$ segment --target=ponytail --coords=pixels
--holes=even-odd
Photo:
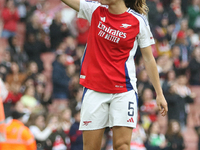
[[[126,5],[126,7],[129,7],[134,10],[140,14],[142,14],[147,15],[147,14],[149,10],[148,6],[147,8],[146,0],[124,0],[124,1]]]

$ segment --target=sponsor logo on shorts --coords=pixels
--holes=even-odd
[[[85,125],[86,126],[93,121],[83,121],[83,127]]]
[[[133,122],[134,124],[134,122],[133,118],[129,118],[131,119],[127,120],[127,122]]]

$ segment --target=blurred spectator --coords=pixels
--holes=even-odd
[[[56,49],[56,52],[55,52],[57,55],[64,54],[67,48],[67,43],[64,41],[60,43]]]
[[[0,149],[5,150],[37,150],[36,146],[36,142],[32,134],[28,128],[21,122],[22,116],[25,114],[15,111],[12,112],[12,118],[14,118],[10,120],[6,127],[6,141],[4,142],[0,142]]]
[[[192,52],[194,47],[198,46],[199,44],[199,40],[200,42],[198,33],[194,32],[194,30],[192,29],[188,29],[187,32],[188,38],[191,43],[189,44],[191,44],[190,49],[190,56]]]
[[[74,74],[74,75],[71,79],[69,83],[69,88],[68,86],[70,96],[70,100],[72,103],[73,104],[72,100],[73,101],[74,101],[76,94],[75,94],[78,88],[79,89],[80,88],[79,79],[80,74],[78,73]]]
[[[73,63],[69,63],[71,64],[67,64],[67,68],[66,69],[68,77],[70,78],[74,76],[76,72],[76,65]]]
[[[136,66],[137,64],[136,68],[137,70],[136,71],[136,75],[139,76],[137,75],[141,73],[139,72],[145,69],[145,68],[142,56],[138,56],[140,57],[136,57]],[[156,54],[156,56],[157,56],[157,55]]]
[[[172,0],[167,0],[162,0],[164,5],[164,10],[163,14],[167,15],[169,20],[169,27],[171,27],[175,26],[176,22],[178,21],[177,18],[177,17],[174,11],[171,6],[171,4]],[[165,1],[167,2],[165,3],[164,1]]]
[[[45,87],[47,83],[47,77],[42,73],[38,73],[36,77],[36,83],[39,84],[43,84]]]
[[[78,45],[75,52],[76,52],[76,55],[72,58],[74,59],[74,63],[76,66],[76,72],[79,72],[80,71],[80,67],[82,58],[84,51],[85,47],[80,45]]]
[[[178,19],[182,18],[183,15],[181,5],[181,0],[172,0],[171,4],[170,5],[171,9],[173,10],[176,15]]]
[[[147,1],[147,5],[149,8],[148,17],[150,26],[153,30],[157,24],[158,17],[159,19],[160,17],[164,11],[164,9],[161,2],[158,0],[149,0]],[[157,14],[156,16],[154,15]]]
[[[71,92],[73,92],[73,99],[72,97],[70,101],[70,105],[72,112],[73,115],[75,111],[76,113],[76,110],[82,109],[81,108],[82,102],[83,88],[84,87],[80,86],[79,87],[75,89]]]
[[[28,0],[15,0],[18,10],[20,19],[20,21],[24,22],[25,20],[26,22],[27,8],[26,10],[27,5],[28,5],[30,4],[26,1]]]
[[[17,36],[12,36],[8,38],[9,46],[7,49],[10,53],[11,57],[11,60],[17,63],[19,67],[19,71],[21,72],[25,72],[26,69],[26,65],[28,61],[28,57],[26,53],[27,52],[24,52],[22,47],[19,45],[19,41]]]
[[[43,8],[45,1],[46,0],[38,0],[34,1],[33,5],[31,5],[31,3],[27,9],[27,17],[28,19],[31,18],[31,17],[33,14],[35,10],[39,10]]]
[[[51,11],[49,8],[50,4],[49,4],[50,2],[49,1],[41,0],[40,0],[37,6],[36,5],[36,10],[32,13],[37,16],[42,27],[42,28],[47,35],[49,32],[49,28],[51,24],[54,17],[54,13],[56,12]]]
[[[36,88],[35,97],[39,102],[40,103],[43,105],[46,110],[48,110],[48,105],[52,103],[52,100],[51,93],[47,92],[45,92],[45,85],[41,83],[37,84],[35,88]]]
[[[198,150],[200,150],[200,117],[198,113],[195,113],[194,118],[195,116],[194,128],[198,137]]]
[[[166,139],[164,134],[160,133],[160,127],[158,123],[159,122],[154,122],[149,126],[148,133],[148,138],[146,143],[145,144],[145,145],[147,149],[148,150],[168,150],[168,143]]]
[[[171,49],[172,57],[171,57],[173,64],[173,68],[176,73],[178,72],[179,69],[180,71],[181,65],[182,62],[181,61],[180,51],[180,47],[177,45],[173,45]]]
[[[183,17],[187,16],[187,10],[190,0],[182,0],[181,5],[182,11],[184,16]]]
[[[175,84],[171,84],[168,90],[167,91],[166,90],[164,94],[168,104],[168,120],[173,120],[171,119],[178,120],[180,123],[180,114],[182,111],[180,107],[180,102],[182,103],[184,102],[181,98],[176,92],[176,86]],[[182,107],[182,104],[181,105]]]
[[[52,133],[48,138],[46,142],[46,149],[59,150],[67,150],[65,139],[66,139],[66,135],[62,128],[62,123],[59,116],[54,114],[53,115],[49,115],[47,121],[48,124],[50,124],[54,125],[54,129]]]
[[[37,144],[37,150],[44,150],[46,142],[46,141],[53,131],[55,127],[55,124],[50,123],[46,125],[46,123],[45,116],[42,114],[33,114],[35,113],[31,114],[30,118],[29,119],[29,123],[28,121],[27,125],[34,136],[35,139]]]
[[[173,62],[168,58],[171,58],[167,55],[163,55],[156,58],[158,59],[156,60],[158,72],[160,76],[161,77],[162,77],[172,68],[172,64]]]
[[[189,59],[192,51],[192,41],[191,40],[193,39],[190,38],[191,34],[190,36],[191,32],[190,34],[191,31],[189,31],[190,29],[188,27],[188,20],[186,19],[182,19],[180,22],[180,31],[178,32],[183,31],[185,33],[185,37],[186,39],[185,44],[187,48],[188,52],[188,57]]]
[[[19,71],[19,67],[17,63],[16,62],[12,62],[11,69],[11,73],[7,75],[6,80],[6,82],[10,85],[13,83],[18,83],[16,84],[22,85],[23,82],[26,78],[26,74],[24,73],[20,73]]]
[[[53,62],[52,66],[53,64],[52,82],[53,80],[53,99],[54,97],[53,103],[58,106],[55,107],[59,107],[59,105],[63,107],[66,106],[64,104],[66,104],[69,97],[68,92],[68,86],[70,79],[67,74],[66,70],[66,66],[65,65],[66,59],[65,54],[60,54],[62,55],[57,55],[56,60]],[[62,104],[60,104],[61,102]]]
[[[1,64],[0,65],[0,77],[5,83],[6,77],[6,76],[8,73],[8,69],[5,65]]]
[[[26,38],[28,38],[28,35],[33,34],[34,34],[37,40],[41,39],[40,38],[39,35],[40,37],[40,33],[42,29],[41,26],[41,24],[40,24],[38,16],[35,14],[34,14],[30,17],[30,21],[27,21],[26,26]]]
[[[175,120],[170,120],[169,123],[167,131],[166,136],[167,141],[169,142],[171,146],[169,147],[171,147],[170,150],[182,150],[186,147],[185,146],[182,134],[181,133],[181,128],[179,122]]]
[[[14,110],[15,110],[19,112],[24,114],[22,117],[22,121],[25,125],[28,121],[31,113],[30,110],[29,110],[26,108],[24,106],[20,101],[17,101],[14,106]]]
[[[156,45],[157,51],[159,56],[165,54],[169,56],[171,56],[170,50],[170,46],[169,41],[171,40],[171,36],[172,32],[169,28],[168,25],[169,25],[169,21],[168,16],[167,14],[163,14],[162,18],[158,21],[162,23],[161,24],[156,26],[155,31],[155,38],[157,39],[156,41]]]
[[[38,74],[39,74],[38,70],[39,72],[38,68],[37,63],[33,61],[29,61],[29,64],[27,66],[27,78],[32,78],[34,81],[35,83]]]
[[[35,92],[35,88],[33,86],[29,86],[25,91],[23,96],[22,96],[20,100],[24,106],[30,110],[31,111],[33,111],[34,108],[35,110],[38,103],[35,97],[34,98]]]
[[[24,93],[28,86],[29,87],[33,86],[34,87],[35,86],[35,82],[33,78],[31,77],[27,77],[23,83],[23,85],[21,87],[21,92]]]
[[[63,23],[62,24],[61,16],[61,12],[57,12],[53,21],[51,25],[50,26],[50,34],[51,46],[51,50],[53,51],[57,50],[56,49],[63,40],[63,39],[69,35],[70,35],[70,32],[67,26],[67,24]]]
[[[133,129],[132,134],[131,143],[130,150],[146,150],[144,143],[146,142],[147,138],[144,128],[142,127],[139,121],[139,114],[138,116],[138,124],[137,124],[135,129]]]
[[[71,148],[71,143],[69,135],[70,130],[72,123],[72,113],[71,109],[67,107],[66,109],[61,112],[61,120],[62,128],[66,135],[65,142],[66,142],[67,150],[70,150]]]
[[[151,89],[147,88],[146,87],[143,91],[142,96],[142,100],[143,104],[140,108],[141,114],[142,125],[145,130],[148,130],[149,126],[152,122],[156,121],[157,117],[158,108],[156,102],[156,101],[157,100],[153,99],[153,93]]]
[[[71,150],[83,150],[83,142],[82,135],[82,131],[79,130],[80,118],[80,110],[76,110],[75,114],[74,112],[74,117],[75,121],[72,125],[70,129],[69,135],[70,133],[71,146]]]
[[[179,111],[180,109],[179,116],[180,114],[179,119],[182,130],[183,128],[183,131],[185,127],[187,122],[187,115],[189,112],[189,107],[188,103],[192,103],[194,102],[195,94],[191,92],[191,91],[187,86],[188,81],[186,75],[184,74],[182,74],[177,77],[177,83],[175,87],[175,91],[179,96],[180,97],[179,100]]]
[[[8,91],[8,94],[4,102],[4,108],[5,116],[8,117],[11,115],[11,111],[14,105],[15,106],[17,105],[19,101],[22,96],[22,93],[20,91],[20,85],[18,83],[14,83],[14,82],[10,85],[7,83],[5,83],[5,86]],[[21,112],[20,110],[19,112]]]
[[[4,76],[2,77],[4,77],[3,80],[5,81],[6,80],[6,76],[9,72],[10,74],[11,68],[11,64],[12,66],[11,60],[11,56],[9,51],[4,51],[2,55],[3,57],[2,61],[1,61],[0,65],[4,66],[6,70],[2,70]]]
[[[200,47],[196,47],[193,52],[192,57],[192,59],[190,60],[188,68],[189,68],[190,74],[190,80],[189,78],[190,85],[200,85]]]
[[[46,47],[45,43],[37,40],[34,34],[33,35],[32,33],[28,35],[27,40],[24,45],[24,49],[26,52],[29,58],[29,61],[33,61],[37,63],[39,72],[43,71],[44,67],[43,69],[43,63],[40,57],[41,54],[47,51],[47,47]]]
[[[197,133],[198,137],[198,150],[200,150],[200,127],[198,126],[196,126],[195,129]]]
[[[180,59],[181,61],[179,69],[176,71],[178,71],[177,73],[186,69],[188,65],[189,57],[189,51],[187,45],[188,47],[187,43],[188,45],[186,37],[186,33],[183,31],[179,31],[177,35],[176,43],[175,44],[179,46],[180,50]]]
[[[20,86],[22,85],[15,83],[11,83],[11,85],[7,85],[8,90],[7,88],[8,92],[9,91],[7,96],[4,102],[5,103],[10,103],[14,104],[19,101],[22,96],[22,93],[20,91]]]
[[[72,112],[70,108],[68,106],[66,109],[61,112],[61,116],[62,126],[63,129],[66,134],[69,135],[69,130],[72,124]]]
[[[6,3],[4,9],[2,11],[2,17],[4,25],[3,27],[2,36],[4,38],[9,38],[10,36],[14,36],[16,33],[17,27],[17,23],[19,19],[19,16],[18,11],[15,6],[14,4],[14,0],[6,0]]]
[[[153,87],[149,80],[147,73],[145,69],[142,70],[138,72],[138,78],[137,76],[138,81],[137,84],[138,92],[139,96],[141,96],[143,91],[145,88],[149,88],[152,89]]]
[[[107,138],[106,147],[105,149],[108,150],[113,150],[113,142],[112,137],[113,139],[113,133],[111,128],[108,132]]]
[[[189,26],[190,28],[196,30],[194,31],[199,32],[200,30],[200,7],[199,9],[200,1],[198,0],[191,0],[192,2],[190,6],[188,6],[188,14],[189,20],[188,18]]]
[[[68,56],[69,55],[73,57],[74,55],[75,57],[75,53],[76,47],[77,46],[76,39],[74,37],[70,36],[69,36],[65,39],[64,43],[65,41],[67,46],[65,52]]]
[[[175,83],[176,77],[175,71],[173,69],[169,70],[166,74],[166,77],[162,85],[163,94],[164,93],[168,93],[170,89],[171,86]]]
[[[168,8],[169,7],[172,0],[162,0],[162,3],[164,8]]]

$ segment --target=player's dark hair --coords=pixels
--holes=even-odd
[[[147,8],[146,0],[124,0],[124,1],[126,5],[126,7],[129,7],[134,10],[140,14],[142,14],[147,15],[147,14],[149,10],[148,6]]]

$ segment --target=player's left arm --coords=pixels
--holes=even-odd
[[[145,66],[145,68],[150,79],[150,81],[151,81],[153,85],[157,95],[156,97],[157,105],[163,117],[164,116],[167,114],[168,108],[167,103],[163,94],[159,79],[159,75],[157,69],[156,63],[154,57],[152,53],[152,49],[151,46],[147,46],[149,47],[141,48],[141,51],[143,58]]]

